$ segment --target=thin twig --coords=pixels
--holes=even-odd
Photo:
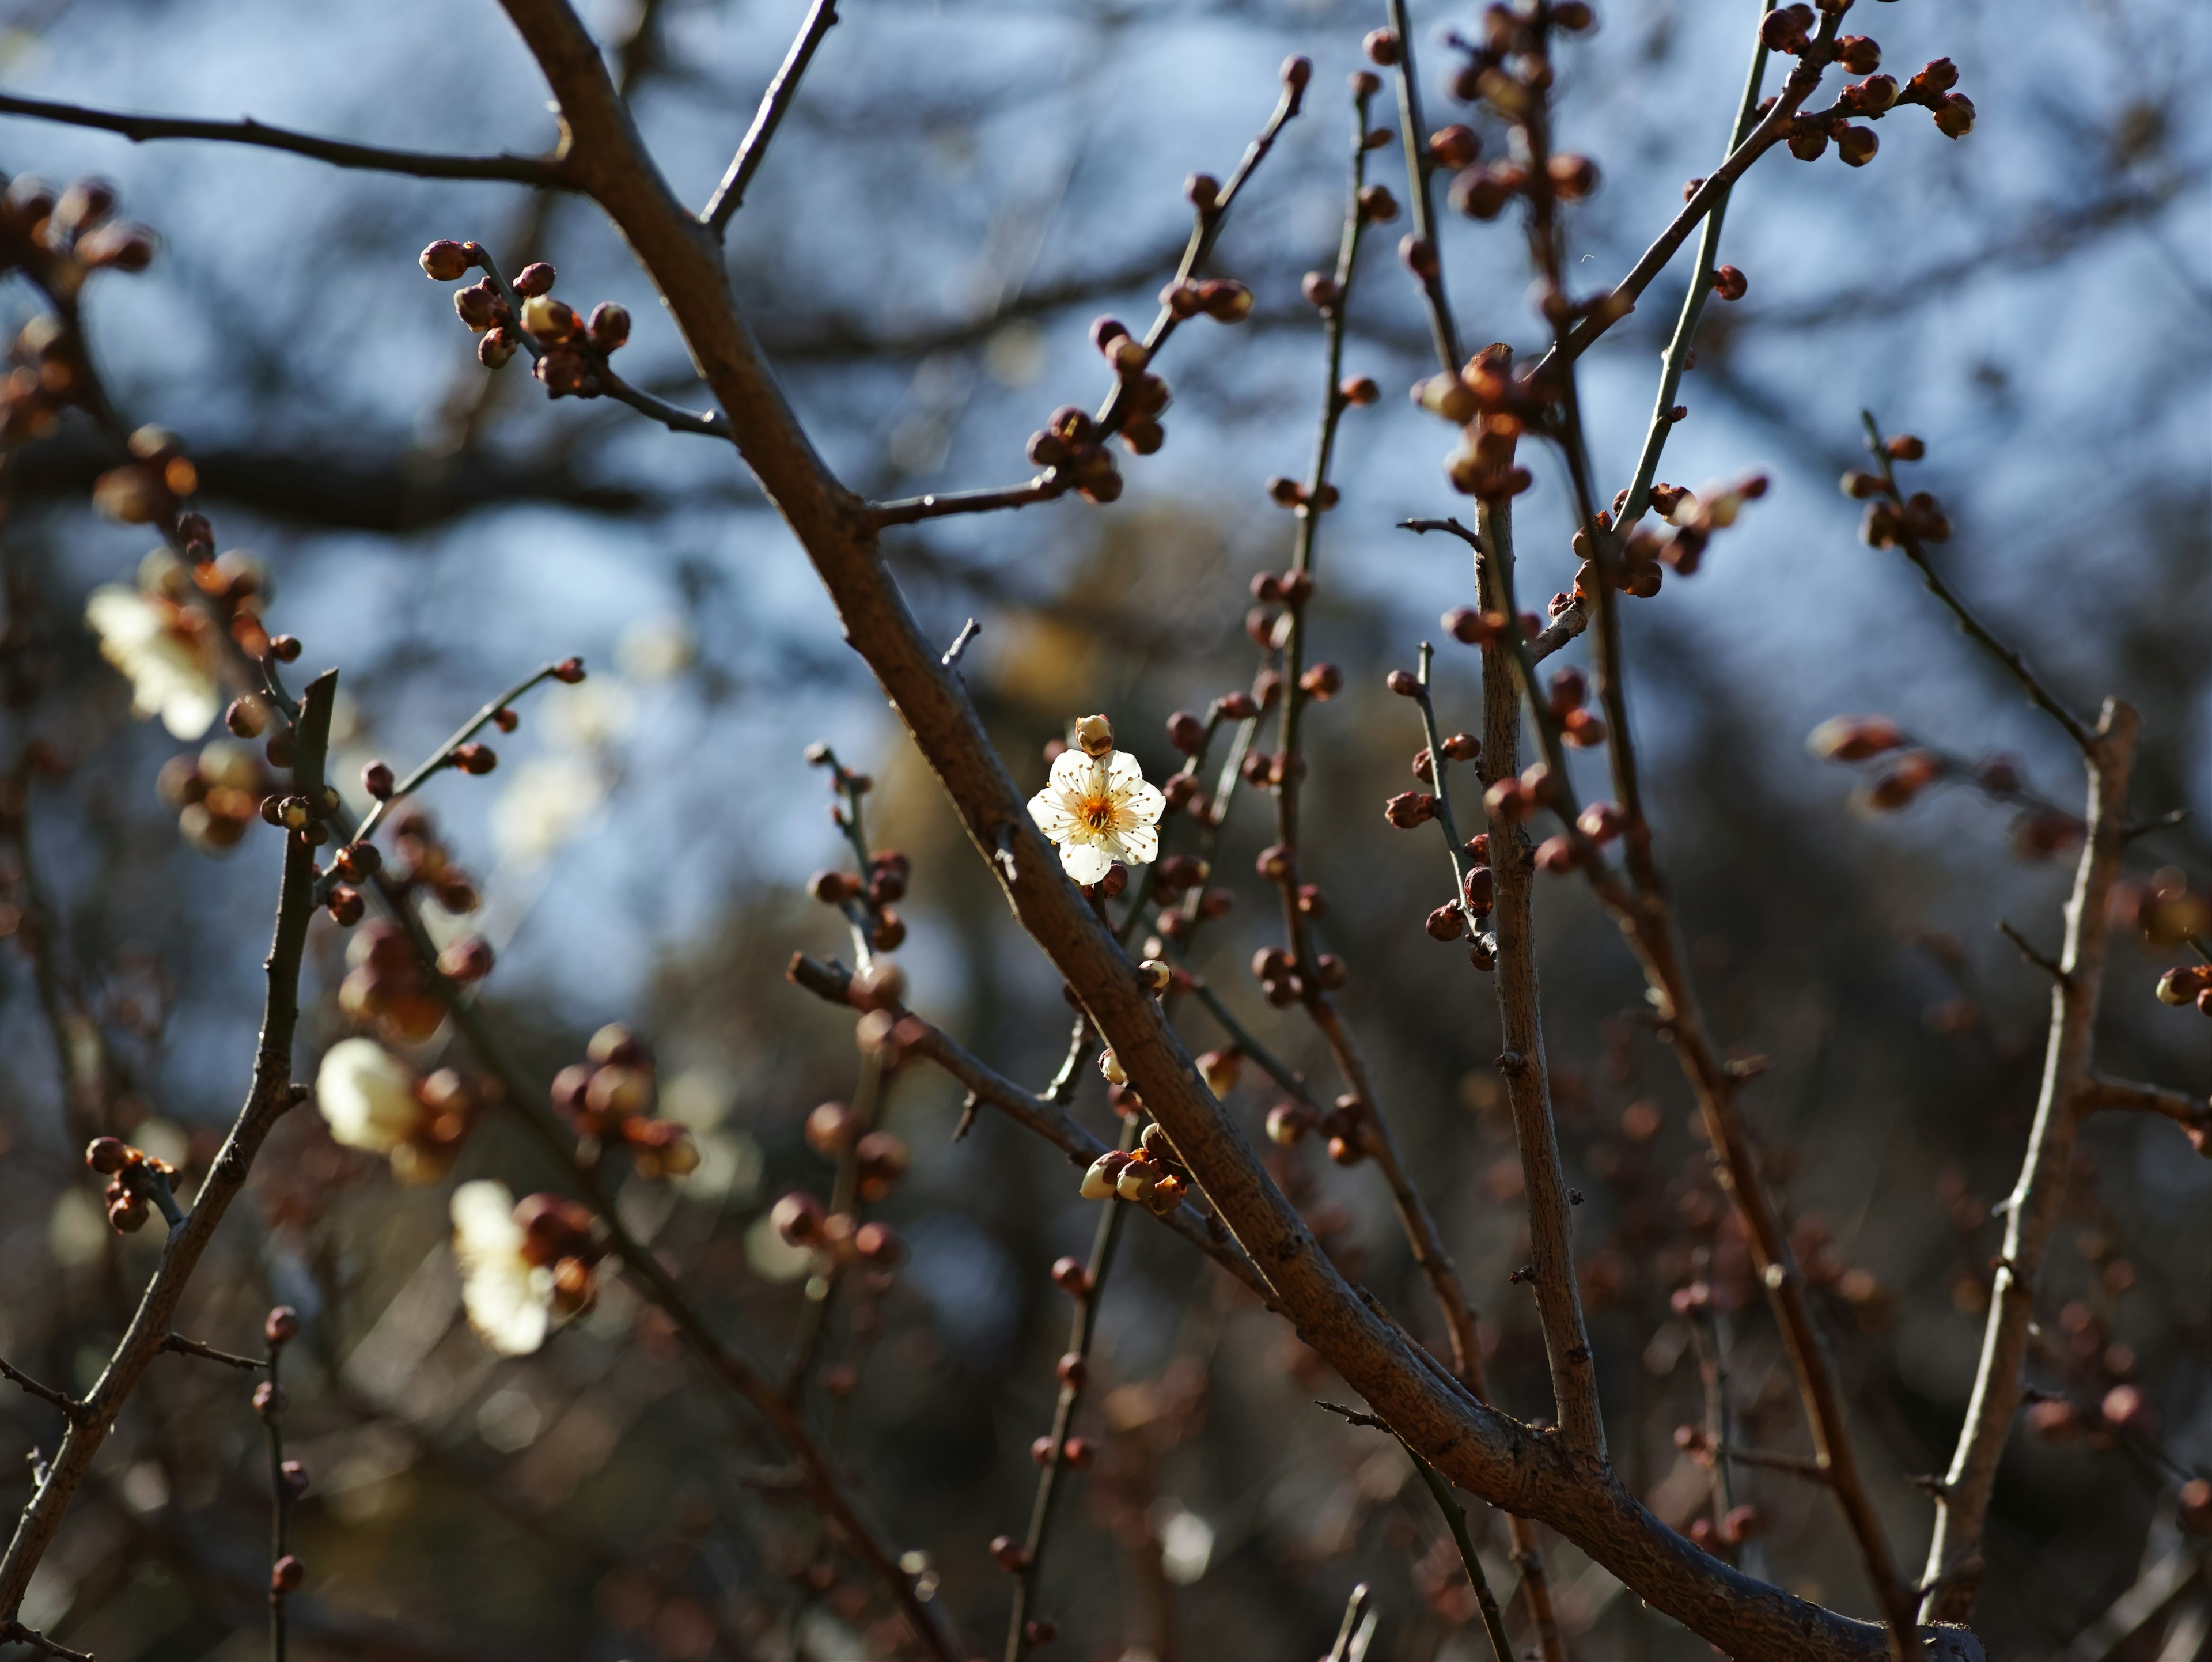
[[[1622,530],[1634,524],[1643,516],[1661,456],[1674,423],[1671,413],[1704,308],[1713,291],[1719,242],[1730,188],[1723,184],[1707,214],[1700,231],[1695,262],[1675,328],[1662,356],[1662,374],[1640,459],[1615,523]],[[1756,119],[1768,50],[1763,38],[1754,32],[1754,49],[1727,147],[1731,155],[1741,148]],[[1765,0],[1757,0],[1759,21],[1768,9]]]
[[[2053,980],[2063,985],[2069,982],[2070,977],[2057,960],[2036,948],[2025,935],[2008,921],[2000,920],[1996,927],[2015,947],[2028,963],[2049,975]]]
[[[290,1493],[286,1481],[283,1428],[284,1401],[280,1385],[281,1343],[271,1328],[266,1352],[266,1404],[260,1415],[265,1426],[270,1479],[271,1486],[270,1574],[269,1594],[271,1662],[285,1662],[288,1643],[288,1589],[280,1580],[279,1570],[289,1555]]]
[[[21,1643],[46,1654],[70,1662],[95,1662],[91,1653],[74,1650],[16,1621],[11,1620],[0,1626],[0,1643]]]
[[[455,752],[516,701],[542,682],[563,676],[563,665],[549,661],[481,709],[368,812],[348,840],[350,844],[368,842],[396,805],[415,793],[439,772],[454,765]]]
[[[1449,1527],[1478,1602],[1495,1662],[1515,1662],[1515,1654],[1503,1622],[1502,1611],[1490,1586],[1468,1531],[1465,1511],[1453,1497],[1448,1486],[1418,1453],[1407,1446],[1407,1452]]]
[[[2082,1105],[2089,1111],[2109,1111],[2146,1112],[2163,1116],[2200,1133],[2212,1129],[2212,1099],[2166,1087],[2100,1076],[2092,1081]],[[2212,1141],[2207,1141],[2206,1150],[2212,1153]]]
[[[2094,761],[2097,746],[2095,734],[2031,671],[2021,651],[2008,647],[1989,630],[1937,573],[1917,533],[1900,525],[1898,546],[1920,574],[1926,587],[1950,611],[1962,631],[2002,663],[2021,685],[2033,702],[2064,729],[2085,758]],[[1893,460],[1889,454],[1880,429],[1871,411],[1862,411],[1869,449],[1875,459],[1890,502],[1902,509],[1905,499],[1896,481]]]
[[[115,132],[136,143],[175,139],[217,141],[285,151],[339,167],[384,172],[430,179],[487,180],[524,184],[552,190],[573,191],[579,188],[562,159],[504,155],[476,156],[450,155],[358,144],[269,125],[250,119],[234,122],[124,113],[0,93],[0,113]]]
[[[165,1344],[178,1304],[216,1229],[246,1182],[257,1152],[278,1118],[307,1094],[290,1080],[292,1044],[298,1016],[298,981],[308,923],[313,911],[314,850],[299,831],[284,832],[283,865],[272,945],[266,963],[267,991],[251,1084],[237,1119],[211,1165],[183,1227],[172,1231],[127,1329],[21,1517],[0,1565],[0,1619],[15,1620],[31,1578],[60,1528],[64,1514],[131,1391]],[[314,802],[322,797],[330,718],[337,679],[335,670],[319,676],[306,688],[291,780],[294,792]]]
[[[1398,53],[1396,76],[1401,143],[1407,166],[1411,231],[1421,264],[1414,273],[1421,289],[1431,339],[1443,374],[1455,374],[1462,357],[1442,269],[1441,254],[1434,223],[1433,180],[1436,164],[1429,153],[1422,121],[1413,37],[1405,0],[1386,0],[1386,10]]]
[[[969,617],[940,659],[941,666],[949,670],[956,667],[965,651],[980,633],[980,626],[975,618]]]
[[[768,148],[797,93],[799,83],[821,41],[837,21],[836,0],[813,0],[801,29],[766,91],[734,157],[699,219],[718,240],[722,237],[766,155]]]
[[[1084,1290],[1074,1297],[1075,1311],[1065,1356],[1076,1360],[1073,1370],[1063,1369],[1049,1439],[1049,1449],[1037,1483],[1005,1643],[1005,1662],[1020,1662],[1033,1647],[1029,1631],[1066,1460],[1066,1441],[1086,1379],[1090,1355],[1097,1329],[1098,1307],[1130,1205],[1117,1197],[1108,1198],[1095,1227]],[[1133,1116],[1125,1122],[1121,1147],[1125,1152],[1133,1148],[1139,1122]]]
[[[164,1336],[161,1348],[166,1352],[186,1355],[244,1371],[258,1370],[265,1365],[259,1360],[222,1351],[204,1342],[173,1332]]]
[[[83,1405],[79,1400],[46,1385],[4,1361],[0,1359],[0,1376],[28,1393],[56,1408],[68,1420],[75,1422],[83,1412]]]

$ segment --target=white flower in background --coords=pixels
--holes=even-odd
[[[414,1073],[372,1038],[358,1037],[343,1040],[325,1053],[319,1068],[315,1089],[317,1106],[338,1144],[385,1155],[418,1133],[428,1114],[416,1093]]]
[[[99,636],[102,654],[132,682],[134,709],[143,717],[159,716],[171,734],[182,740],[199,738],[212,725],[222,705],[214,642],[208,624],[178,604],[125,585],[103,585],[88,598],[85,622]]]
[[[461,1274],[463,1305],[473,1329],[489,1348],[507,1356],[529,1355],[542,1345],[550,1327],[555,1287],[552,1269],[532,1264],[525,1255],[526,1232],[515,1218],[515,1199],[505,1185],[493,1180],[476,1180],[459,1185],[450,1200],[453,1253]]]
[[[542,863],[581,830],[602,806],[607,791],[601,770],[586,758],[572,754],[557,754],[534,758],[517,767],[490,811],[493,837],[502,855],[525,865]]]
[[[640,620],[624,629],[615,644],[616,661],[623,673],[637,681],[648,682],[665,679],[684,672],[696,659],[696,641],[687,622],[680,617],[665,614]]]
[[[1163,793],[1146,781],[1135,757],[1114,748],[1111,729],[1103,717],[1093,716],[1078,723],[1078,746],[1063,752],[1053,764],[1049,785],[1030,801],[1029,810],[1042,831],[1059,846],[1063,869],[1079,885],[1099,883],[1116,861],[1132,865],[1152,862],[1159,853],[1157,825],[1165,807]]]

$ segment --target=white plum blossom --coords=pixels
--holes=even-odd
[[[417,1134],[428,1114],[416,1093],[415,1075],[374,1038],[358,1037],[343,1039],[326,1051],[319,1068],[315,1090],[316,1104],[335,1141],[347,1147],[384,1155]]]
[[[1059,846],[1063,869],[1079,885],[1101,882],[1115,861],[1134,865],[1153,861],[1158,852],[1158,823],[1165,806],[1162,792],[1146,781],[1134,756],[1112,748],[1111,732],[1102,718],[1092,717],[1078,728],[1084,746],[1066,751],[1053,762],[1049,785],[1030,800],[1028,809],[1042,831]]]
[[[502,1183],[482,1179],[459,1184],[452,1196],[449,1211],[453,1227],[453,1249],[462,1277],[462,1302],[472,1328],[489,1348],[505,1355],[525,1355],[539,1349],[550,1329],[555,1291],[554,1272],[549,1268],[532,1264],[526,1255],[526,1231],[516,1220],[514,1197]]]
[[[172,734],[181,740],[198,740],[214,723],[222,704],[214,642],[210,628],[179,605],[133,587],[111,583],[95,589],[88,600],[84,619],[100,638],[101,654],[132,682],[134,708],[142,717],[159,716]]]

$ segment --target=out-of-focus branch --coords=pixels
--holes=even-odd
[[[1907,517],[1900,513],[1898,545],[1921,575],[1926,587],[1950,611],[1962,631],[2003,665],[2027,692],[2031,701],[2057,722],[2094,767],[2099,743],[2086,725],[2036,677],[2020,650],[2008,646],[1989,630],[1936,570],[1917,533],[1911,529]],[[1869,451],[1875,458],[1884,488],[1892,503],[1901,509],[1906,500],[1896,482],[1894,463],[1872,412],[1862,411]]]
[[[1080,1288],[1069,1287],[1076,1306],[1069,1340],[1058,1369],[1061,1383],[1029,1525],[1005,1645],[1005,1662],[1020,1662],[1037,1643],[1031,1623],[1042,1574],[1042,1561],[1061,1488],[1061,1472],[1070,1465],[1069,1435],[1087,1379],[1090,1355],[1097,1329],[1099,1305],[1131,1202],[1111,1197],[1103,1202]],[[1121,1145],[1125,1152],[1133,1146],[1138,1120],[1127,1120]]]
[[[2082,1104],[2087,1111],[2115,1111],[2152,1113],[2171,1118],[2188,1130],[2203,1135],[2212,1132],[2212,1104],[2205,1098],[2161,1087],[2098,1076],[2092,1081]]]
[[[110,131],[137,143],[175,139],[224,142],[292,153],[342,168],[384,172],[428,179],[502,181],[573,192],[579,187],[561,158],[519,156],[508,154],[477,156],[451,155],[363,145],[272,126],[248,119],[234,122],[124,113],[0,93],[0,113]]]
[[[2124,861],[2128,788],[2139,735],[2140,718],[2131,706],[2107,699],[2087,753],[2087,831],[2069,902],[2060,979],[2053,984],[2049,1037],[2038,1105],[2020,1177],[2005,1206],[2006,1232],[1992,1286],[1984,1337],[1965,1424],[1936,1498],[1936,1527],[1923,1576],[1923,1620],[1961,1621],[1970,1613],[1982,1579],[1982,1539],[1999,1464],[2021,1400],[2022,1378],[2043,1257],[2061,1209],[2068,1167],[2082,1114],[2103,1098],[2106,1087],[2093,1075],[2094,1036],[2110,942],[2109,898]]]
[[[1882,1653],[1882,1629],[1824,1609],[1714,1561],[1659,1524],[1611,1475],[1569,1457],[1563,1439],[1546,1437],[1492,1412],[1436,1369],[1341,1278],[1241,1132],[1198,1080],[1193,1064],[1134,966],[1064,873],[989,739],[963,685],[939,663],[941,645],[923,634],[885,570],[865,505],[834,478],[800,427],[753,347],[714,247],[659,174],[615,93],[597,46],[563,0],[503,0],[507,11],[550,81],[575,141],[568,153],[581,182],[617,224],[656,283],[731,424],[739,449],[815,563],[849,640],[876,673],[1024,926],[1082,1003],[1212,1203],[1306,1338],[1414,1449],[1469,1492],[1558,1526],[1650,1603],[1741,1657],[1857,1662]],[[1979,1647],[1954,1635],[1948,1653],[1969,1658]]]
[[[900,1026],[900,1042],[936,1064],[981,1103],[992,1107],[1062,1150],[1073,1166],[1087,1166],[1109,1151],[1109,1146],[1071,1117],[1056,1100],[1036,1096],[984,1063],[940,1028],[901,1007],[891,1007]],[[1271,1306],[1274,1296],[1255,1265],[1230,1242],[1217,1238],[1188,1204],[1160,1221],[1222,1265]],[[829,1002],[849,1006],[851,976],[841,965],[822,963],[802,953],[794,953],[786,973],[789,981]]]
[[[210,1239],[243,1186],[263,1141],[281,1116],[307,1093],[291,1080],[292,1043],[298,1016],[298,983],[308,923],[313,911],[313,848],[299,831],[283,834],[283,857],[273,940],[266,964],[267,989],[252,1079],[244,1105],[184,1221],[173,1228],[128,1327],[98,1380],[77,1409],[58,1452],[25,1507],[0,1565],[0,1620],[15,1622],[33,1574],[60,1528],[64,1514],[131,1394],[155,1358],[168,1348],[172,1319]],[[330,720],[337,679],[334,670],[311,681],[304,692],[292,781],[294,794],[317,803],[322,797]]]
[[[1818,30],[1784,82],[1783,89],[1754,128],[1692,194],[1675,217],[1609,294],[1609,302],[1598,305],[1547,352],[1535,369],[1540,378],[1560,364],[1573,362],[1617,322],[1633,310],[1636,300],[1666,266],[1690,234],[1726,197],[1734,184],[1765,152],[1787,137],[1798,109],[1817,88],[1839,32],[1843,11],[1823,11]]]
[[[1435,228],[1432,185],[1435,167],[1423,129],[1417,69],[1406,0],[1386,0],[1386,9],[1397,53],[1396,80],[1402,149],[1407,166],[1412,234],[1401,251],[1421,289],[1432,343],[1443,374],[1455,374],[1460,366],[1460,350],[1441,265],[1441,255]]]
[[[741,205],[744,193],[766,157],[768,147],[797,92],[799,82],[828,31],[838,21],[835,0],[812,0],[806,19],[763,99],[732,162],[699,219],[718,240],[726,234],[729,222]]]

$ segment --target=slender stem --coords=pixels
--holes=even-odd
[[[858,1212],[860,1174],[859,1141],[879,1123],[889,1087],[878,1050],[870,1047],[862,1050],[860,1072],[845,1141],[840,1153],[829,1207],[830,1215]],[[844,1263],[835,1258],[808,1279],[799,1322],[785,1373],[783,1396],[795,1405],[801,1405],[827,1335],[830,1307],[842,1278]]]
[[[2100,1076],[2094,1081],[2084,1104],[2086,1110],[2146,1112],[2166,1117],[2202,1135],[2212,1129],[2212,1101],[2170,1088]]]
[[[474,156],[450,155],[357,144],[269,125],[252,119],[231,122],[123,113],[0,93],[0,113],[117,133],[136,143],[174,139],[226,142],[285,151],[339,167],[385,172],[430,179],[490,180],[572,191],[579,188],[562,159],[508,155]]]
[[[798,85],[821,42],[837,21],[836,0],[813,0],[800,31],[767,90],[732,161],[699,219],[718,240],[725,234],[729,222],[741,205],[745,192],[766,156],[768,148],[797,93]]]
[[[266,1428],[269,1469],[272,1501],[270,1543],[271,1577],[269,1592],[270,1653],[272,1662],[285,1662],[288,1640],[287,1590],[277,1581],[273,1568],[289,1555],[290,1495],[284,1472],[283,1422],[284,1404],[280,1381],[282,1345],[272,1337],[267,1345],[267,1405],[262,1415]]]
[[[266,993],[252,1080],[245,1101],[181,1227],[172,1230],[128,1327],[22,1513],[0,1563],[0,1621],[15,1622],[28,1584],[131,1391],[166,1344],[174,1312],[213,1233],[247,1178],[254,1157],[277,1119],[307,1094],[290,1080],[293,1038],[298,1019],[298,983],[308,923],[313,911],[313,850],[300,832],[286,832],[272,944],[266,963]],[[323,791],[330,717],[337,680],[335,670],[317,678],[306,689],[293,769],[294,793],[316,801]]]
[[[1129,1204],[1117,1198],[1107,1199],[1094,1231],[1085,1290],[1074,1300],[1075,1310],[1066,1353],[1081,1365],[1062,1379],[1050,1433],[1049,1454],[1040,1474],[1024,1543],[1024,1559],[1016,1587],[1005,1645],[1005,1662],[1020,1662],[1032,1647],[1027,1629],[1036,1599],[1043,1558],[1059,1495],[1067,1438],[1086,1380],[1088,1361],[1097,1331],[1099,1305],[1117,1247]],[[1139,1122],[1133,1115],[1125,1122],[1121,1145],[1124,1152],[1134,1147]]]
[[[2103,709],[2087,764],[2087,831],[2067,909],[2061,979],[2053,984],[2049,1036],[2037,1110],[2019,1178],[2004,1208],[2008,1224],[1993,1282],[1983,1345],[1964,1426],[1936,1499],[1936,1527],[1923,1576],[1923,1620],[1960,1621],[1970,1614],[1982,1579],[1982,1537],[1999,1464],[2021,1401],[2022,1379],[2043,1257],[2063,1205],[2068,1169],[2080,1121],[2100,1095],[2093,1070],[2094,1037],[2110,943],[2109,899],[2124,861],[2128,791],[2141,721],[2130,706],[2109,699]]]
[[[548,662],[483,706],[435,751],[369,810],[348,839],[349,843],[363,843],[370,840],[396,805],[421,788],[435,774],[454,764],[454,753],[516,701],[542,682],[561,676],[562,665]]]
[[[15,1385],[30,1395],[50,1404],[59,1411],[66,1420],[73,1422],[83,1412],[83,1405],[78,1400],[45,1385],[3,1360],[0,1360],[0,1377]]]
[[[264,1365],[260,1360],[222,1351],[199,1341],[173,1332],[165,1336],[161,1347],[164,1351],[191,1355],[205,1361],[245,1371],[257,1370]]]
[[[1491,1588],[1468,1531],[1466,1513],[1433,1469],[1408,1446],[1407,1453],[1450,1531],[1469,1580],[1476,1596],[1495,1662],[1515,1662],[1515,1655],[1498,1602]]]
[[[1701,228],[1695,263],[1674,332],[1662,356],[1662,373],[1642,454],[1616,523],[1623,530],[1637,522],[1644,512],[1658,463],[1674,424],[1670,414],[1692,350],[1699,319],[1713,289],[1719,242],[1730,187],[1724,185],[1711,206]],[[1728,143],[1731,155],[1741,148],[1756,120],[1768,49],[1755,30],[1753,52]],[[1759,20],[1768,9],[1765,0],[1757,0]]]
[[[1936,571],[1917,534],[1901,527],[1898,546],[1920,574],[1927,588],[1951,612],[1962,631],[2001,662],[2020,683],[2033,702],[2059,724],[2084,755],[2094,763],[2097,752],[2097,736],[2042,683],[2029,667],[2022,653],[2006,645],[1986,628]],[[1905,500],[1896,481],[1893,464],[1872,412],[1862,411],[1869,450],[1875,459],[1887,497],[1902,510]]]
[[[1385,0],[1389,26],[1397,40],[1398,59],[1396,76],[1401,142],[1406,163],[1413,237],[1425,252],[1425,268],[1415,275],[1421,286],[1431,338],[1442,372],[1449,375],[1459,369],[1461,354],[1441,265],[1441,253],[1434,222],[1433,192],[1434,163],[1428,152],[1420,108],[1418,76],[1406,0]]]
[[[1419,691],[1416,701],[1421,719],[1435,800],[1435,819],[1444,838],[1453,880],[1453,904],[1471,936],[1479,934],[1481,923],[1467,897],[1467,858],[1449,799],[1446,758],[1443,752],[1431,691],[1432,644],[1425,640],[1419,643],[1416,677]]]

